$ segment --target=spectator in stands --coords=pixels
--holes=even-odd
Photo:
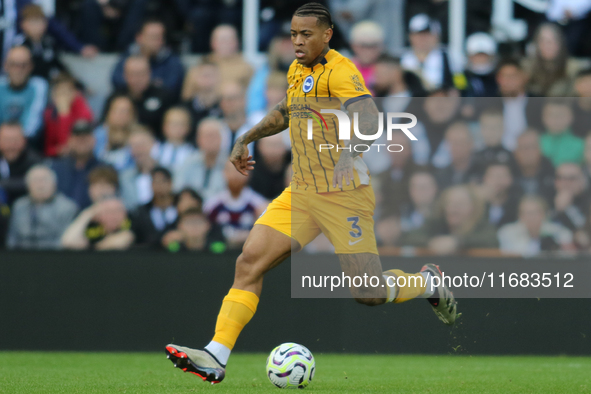
[[[121,195],[127,209],[132,210],[141,205],[146,204],[152,200],[153,194],[151,184],[151,172],[157,165],[156,160],[152,157],[151,153],[155,143],[155,140],[150,131],[141,125],[135,125],[132,129],[129,139],[129,145],[131,156],[134,162],[133,166],[120,172]]]
[[[543,105],[542,116],[545,132],[540,139],[541,149],[544,156],[551,160],[554,166],[557,167],[561,164],[566,162],[581,163],[583,158],[584,144],[582,139],[573,135],[571,127],[573,122],[573,111],[571,105],[571,101],[566,98],[557,98],[548,101]]]
[[[8,232],[8,228],[10,215],[10,210],[6,196],[1,187],[0,188],[0,250],[5,248],[6,241],[6,237]]]
[[[140,26],[145,13],[149,1],[143,0],[83,0],[77,17],[78,35],[83,41],[88,42],[98,47],[104,52],[121,51],[126,50],[133,40],[137,30]]]
[[[93,151],[95,144],[92,128],[88,122],[81,120],[74,124],[71,135],[69,137],[66,151],[67,155],[62,158],[54,160],[50,165],[57,175],[58,183],[57,187],[59,192],[76,202],[79,208],[83,209],[89,206],[91,202],[88,192],[88,176],[91,171],[98,166],[103,165],[94,155]]]
[[[445,141],[450,154],[451,162],[448,166],[441,168],[435,170],[435,176],[438,182],[439,188],[442,190],[451,186],[463,184],[473,180],[474,174],[472,173],[473,163],[473,139],[467,123],[459,121],[450,125],[445,133]]]
[[[18,198],[26,194],[25,176],[30,168],[42,160],[31,148],[27,146],[27,141],[24,136],[22,126],[16,121],[0,123],[0,189],[3,189],[7,197],[8,204],[10,205]]]
[[[515,184],[511,171],[511,167],[505,163],[496,163],[492,162],[486,167],[483,175],[482,184],[480,187],[481,192],[486,203],[486,211],[488,222],[498,228],[503,225],[517,220],[517,209],[521,196],[521,192]]]
[[[409,184],[409,202],[401,208],[400,227],[402,232],[408,232],[420,228],[428,218],[432,216],[438,191],[437,181],[432,173],[425,169],[419,169],[410,175]]]
[[[247,186],[249,178],[241,174],[234,168],[233,164],[228,161],[224,168],[224,175],[227,185],[227,189],[205,201],[204,210],[212,224],[220,226],[222,230],[223,235],[227,242],[228,248],[234,249],[241,248],[245,241],[256,220],[263,212],[266,208],[268,202],[260,195]]]
[[[420,229],[404,234],[400,241],[401,245],[407,246],[426,247],[433,253],[439,255],[447,255],[454,254],[467,249],[478,248],[497,248],[498,244],[495,227],[489,224],[484,216],[484,203],[473,188],[465,185],[458,185],[445,190],[439,199],[435,213]]]
[[[546,201],[541,197],[535,196],[524,196],[519,204],[519,216],[518,221],[506,224],[501,227],[498,232],[498,236],[501,250],[506,253],[517,254],[527,257],[531,257],[539,254],[542,252],[549,252],[561,250],[573,250],[573,235],[571,231],[560,224],[554,223],[548,220],[548,207]]]
[[[223,83],[221,90],[221,96],[220,107],[222,111],[223,122],[225,127],[222,132],[222,152],[229,154],[231,153],[234,143],[239,136],[247,132],[254,125],[246,118],[245,103],[245,90],[241,85],[235,82]],[[249,152],[253,152],[253,144],[249,144]]]
[[[587,181],[591,183],[591,133],[589,133],[585,139],[584,152],[584,157],[583,170],[585,174]]]
[[[427,14],[417,14],[410,19],[409,24],[409,38],[412,49],[404,53],[401,58],[401,63],[404,68],[414,72],[421,77],[423,84],[427,90],[431,90],[443,88],[446,89],[454,87],[454,74],[460,71],[455,61],[452,60],[447,52],[441,47],[439,42],[441,31],[441,27],[438,21],[431,19]]]
[[[501,62],[497,68],[496,75],[496,79],[502,99],[504,122],[504,128],[503,143],[504,147],[510,151],[514,150],[517,138],[527,127],[541,128],[539,122],[534,117],[539,117],[539,108],[536,109],[534,101],[528,99],[530,95],[526,90],[527,82],[528,78],[527,74],[519,62],[513,59],[508,59]]]
[[[285,168],[290,165],[291,157],[290,153],[286,148],[281,134],[276,134],[257,141],[257,150],[256,165],[250,177],[249,185],[253,190],[269,200],[276,198],[284,189],[283,183]]]
[[[138,122],[148,127],[157,138],[161,138],[162,134],[160,133],[163,116],[166,111],[173,103],[172,96],[163,88],[157,86],[152,83],[150,77],[150,64],[147,58],[139,55],[132,55],[127,57],[124,63],[124,72],[125,86],[115,91],[107,100],[106,108],[112,99],[120,95],[128,95],[133,101],[136,110]]]
[[[133,244],[135,237],[132,227],[132,223],[128,216],[123,202],[115,197],[112,197],[96,203],[81,212],[69,226],[63,234],[61,238],[61,244],[63,248],[81,250],[85,249],[96,250],[126,250]]]
[[[586,222],[583,228],[577,229],[574,234],[575,243],[579,250],[587,253],[591,253],[591,208],[590,206],[587,212]]]
[[[570,57],[565,37],[559,26],[552,23],[543,23],[537,27],[533,40],[535,50],[529,57],[524,60],[524,67],[529,75],[528,91],[537,96],[552,97],[569,97],[573,95],[573,80],[580,69],[580,62]]]
[[[413,172],[418,169],[417,165],[413,162],[413,148],[409,139],[402,132],[392,133],[391,145],[397,145],[397,149],[391,149],[388,154],[390,164],[388,169],[376,175],[374,185],[376,192],[376,201],[382,210],[381,217],[400,216],[400,208],[409,201],[408,196],[409,179]]]
[[[573,126],[573,133],[577,136],[583,138],[585,137],[591,129],[591,68],[580,71],[577,76],[574,84],[575,94],[578,98],[574,101],[573,110],[574,117]]]
[[[0,11],[3,21],[2,32],[0,42],[0,61],[4,61],[5,57],[18,33],[17,31],[19,26],[18,17],[23,14],[23,10],[33,2],[32,0],[18,0],[16,1],[4,1]],[[67,29],[54,17],[52,16],[47,19],[48,25],[48,31],[51,36],[56,39],[58,45],[65,49],[79,54],[86,58],[92,58],[98,53],[98,49],[92,45],[84,45]],[[38,1],[42,6],[44,2],[49,7],[53,7],[51,2]]]
[[[45,140],[44,152],[46,157],[53,157],[67,154],[67,145],[73,125],[80,120],[85,120],[92,123],[93,117],[92,111],[84,97],[77,91],[74,78],[67,74],[61,73],[52,80],[51,97],[50,102],[43,115],[45,130],[44,134]]]
[[[221,147],[223,124],[218,119],[212,118],[205,118],[199,123],[196,142],[199,147],[174,174],[174,190],[180,190],[186,187],[189,187],[198,192],[206,200],[214,195],[218,194],[226,188],[226,184],[224,178],[224,166],[229,153],[220,151]]]
[[[384,108],[389,112],[403,112],[406,108],[410,101],[410,97],[422,97],[426,95],[421,82],[417,75],[413,72],[404,70],[401,66],[399,59],[393,57],[388,55],[382,55],[377,60],[375,66],[373,86],[372,87],[376,97],[398,98],[395,100],[385,101],[392,104],[388,108]]]
[[[546,10],[546,18],[550,21],[559,23],[562,27],[566,36],[566,44],[570,52],[575,56],[589,56],[591,53],[588,51],[589,47],[586,41],[589,33],[589,17],[591,9],[591,1],[587,0],[552,0],[549,4]]]
[[[202,210],[195,208],[190,208],[180,215],[177,230],[173,233],[175,237],[169,236],[163,246],[167,249],[173,252],[180,251],[209,251],[213,253],[222,253],[227,248],[222,238],[212,230],[212,226],[207,217]]]
[[[127,145],[132,126],[136,123],[136,111],[132,100],[126,95],[113,96],[106,109],[104,123],[96,128],[93,133],[96,139],[96,143],[94,151],[96,157],[107,163],[112,165],[116,170],[120,171],[130,167],[133,163]]]
[[[191,51],[195,53],[204,54],[209,50],[208,44],[211,36],[216,33],[214,29],[217,25],[224,24],[224,26],[240,26],[242,19],[242,3],[235,1],[221,1],[194,0],[190,1],[175,1],[181,13],[187,20],[190,26],[191,38]]]
[[[504,122],[502,109],[492,106],[480,113],[478,120],[480,127],[480,134],[484,142],[484,148],[480,150],[473,155],[473,163],[471,172],[480,180],[487,165],[493,162],[508,164],[512,164],[512,153],[502,146],[502,142],[504,131]]]
[[[184,107],[178,106],[169,109],[165,114],[162,128],[165,141],[157,143],[154,148],[153,157],[158,161],[159,165],[168,169],[174,171],[181,167],[187,159],[195,150],[194,145],[187,142],[187,138],[192,124],[190,111]]]
[[[93,205],[99,202],[118,195],[119,187],[119,180],[117,171],[110,166],[103,165],[95,168],[88,174],[88,194]]]
[[[191,188],[188,187],[183,189],[175,195],[174,206],[176,207],[177,215],[175,222],[167,226],[162,237],[161,243],[163,247],[169,249],[169,245],[173,242],[177,241],[178,242],[182,241],[183,234],[177,229],[178,225],[179,219],[184,213],[190,209],[194,209],[202,212],[203,206],[203,200],[201,196]]]
[[[22,9],[20,16],[20,25],[22,33],[16,36],[13,45],[16,46],[23,46],[29,49],[32,55],[33,67],[31,75],[41,77],[48,81],[55,77],[61,72],[65,72],[66,68],[61,61],[59,57],[60,51],[54,38],[47,33],[48,21],[40,5],[33,4],[29,4]]]
[[[25,137],[37,145],[41,143],[39,130],[41,130],[43,121],[43,112],[47,102],[48,84],[44,79],[31,75],[33,68],[30,49],[22,46],[11,48],[8,53],[4,66],[7,75],[0,77],[0,123],[9,121],[18,120],[22,126]]]
[[[170,171],[163,167],[155,167],[151,172],[151,184],[153,197],[151,201],[146,204],[139,206],[132,214],[132,220],[136,226],[136,244],[142,244],[155,247],[159,246],[162,237],[166,229],[177,221],[177,211],[174,203],[175,197],[172,191],[172,175]]]
[[[556,168],[556,175],[555,184],[556,194],[554,200],[552,216],[552,220],[561,224],[573,231],[582,228],[585,224],[588,213],[589,203],[591,200],[591,193],[586,179],[580,166],[574,163],[564,163]]]
[[[352,60],[360,72],[367,86],[373,86],[374,82],[374,75],[376,62],[384,50],[384,31],[381,26],[374,22],[368,20],[359,22],[353,26],[350,35],[350,44],[354,55]]]
[[[175,205],[178,213],[180,214],[184,212],[190,208],[196,208],[202,211],[203,207],[203,198],[194,190],[190,188],[185,188],[176,194],[175,199]]]
[[[446,131],[451,124],[461,119],[461,99],[457,90],[451,89],[449,90],[439,90],[431,92],[427,98],[421,101],[422,107],[417,110],[417,116],[419,123],[411,130],[417,139],[417,141],[413,141],[413,156],[416,163],[422,165],[431,164],[439,169],[452,163],[448,147],[444,142]]]
[[[76,215],[78,208],[73,201],[56,191],[56,174],[49,168],[43,165],[35,165],[26,173],[26,180],[28,195],[20,198],[13,205],[7,242],[8,249],[60,249],[60,237]]]
[[[468,60],[464,74],[466,78],[467,87],[464,91],[464,95],[470,97],[495,97],[498,92],[498,88],[495,75],[497,45],[493,37],[486,33],[482,32],[478,32],[469,36],[466,41],[466,49]]]
[[[272,103],[266,98],[265,93],[267,91],[268,81],[272,74],[279,73],[283,76],[283,80],[286,81],[285,77],[291,64],[295,58],[290,34],[286,32],[278,35],[271,41],[267,62],[257,68],[248,87],[247,94],[247,113],[249,116],[257,112],[266,110],[269,105],[274,105],[277,103]]]
[[[278,72],[273,72],[267,76],[266,88],[263,94],[267,106],[261,110],[253,113],[249,113],[247,118],[251,124],[256,124],[265,117],[267,113],[275,107],[282,99],[286,97],[286,92],[288,88],[287,80],[284,73]]]
[[[402,233],[401,226],[401,222],[400,218],[396,215],[391,215],[382,218],[376,222],[375,229],[378,246],[383,247],[393,247],[398,246],[398,242]]]
[[[515,182],[524,193],[534,195],[538,195],[544,197],[549,204],[553,201],[555,192],[554,185],[554,168],[550,160],[543,156],[541,152],[538,132],[530,129],[526,131],[517,138],[517,145],[514,152],[514,164]]]
[[[206,61],[211,62],[217,65],[220,71],[220,80],[225,82],[232,81],[239,83],[243,88],[247,87],[252,76],[253,70],[249,63],[246,62],[239,51],[239,43],[236,28],[230,25],[219,25],[213,30],[210,43],[212,52],[205,57]]]
[[[193,121],[192,128],[193,132],[189,135],[189,140],[195,141],[195,131],[200,121],[207,117],[217,117],[221,116],[221,111],[219,107],[220,95],[220,80],[219,69],[215,63],[207,62],[202,62],[189,70],[186,76],[181,97],[185,104],[191,111]]]
[[[154,86],[166,89],[173,97],[178,98],[182,87],[184,76],[184,68],[179,57],[172,53],[171,49],[166,46],[166,31],[165,26],[160,20],[150,19],[143,23],[143,25],[137,34],[134,43],[121,58],[115,67],[112,77],[112,82],[114,87],[119,90],[124,89],[130,85],[128,78],[124,74],[124,68],[126,60],[129,56],[140,56],[148,59],[151,72],[151,82]]]

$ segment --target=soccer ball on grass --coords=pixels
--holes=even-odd
[[[268,377],[272,384],[280,388],[304,388],[313,380],[315,369],[315,361],[311,352],[304,346],[294,343],[285,343],[278,346],[272,350],[267,360],[266,368]]]

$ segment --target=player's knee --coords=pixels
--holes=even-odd
[[[264,270],[261,264],[261,255],[246,244],[242,252],[239,256],[236,263],[236,271],[235,276],[237,280],[255,280],[263,274]]]
[[[380,305],[384,303],[384,299],[380,298],[360,298],[356,297],[355,300],[356,302],[369,306],[375,306]]]

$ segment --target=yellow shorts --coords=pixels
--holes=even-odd
[[[289,187],[284,190],[281,195],[271,202],[264,213],[258,219],[255,224],[262,224],[270,227],[294,239],[303,247],[316,238],[322,231],[335,247],[336,254],[346,254],[369,253],[378,254],[374,231],[373,213],[375,206],[375,197],[371,186],[361,186],[353,190],[324,193],[318,193],[295,191]]]

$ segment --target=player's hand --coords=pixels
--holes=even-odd
[[[354,181],[353,164],[353,159],[348,151],[343,151],[340,156],[339,160],[336,165],[334,171],[332,183],[334,189],[338,186],[340,189],[345,185],[349,186],[351,181]]]
[[[240,141],[237,141],[234,146],[229,160],[242,175],[248,176],[248,172],[254,169],[255,162],[250,154],[249,156],[248,148],[245,144]]]

